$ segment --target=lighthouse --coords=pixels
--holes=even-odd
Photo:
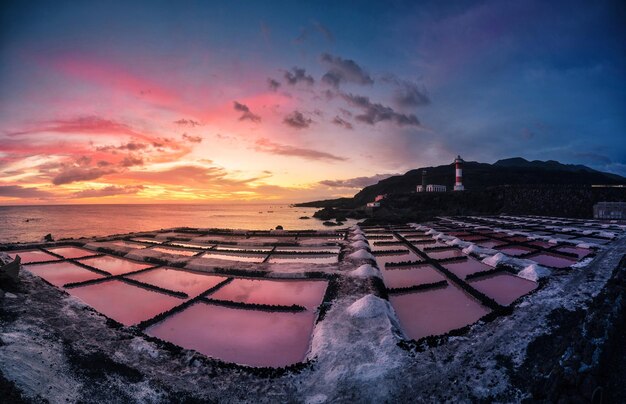
[[[455,162],[456,172],[456,179],[454,189],[454,191],[463,191],[464,187],[462,183],[462,167],[463,159],[458,155],[454,162]]]

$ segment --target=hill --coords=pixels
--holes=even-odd
[[[463,166],[463,182],[466,189],[472,191],[480,191],[495,187],[506,186],[538,186],[542,187],[551,185],[566,186],[615,185],[621,184],[626,185],[626,178],[614,174],[598,171],[582,165],[563,164],[553,160],[545,161],[529,161],[520,157],[498,160],[493,164],[474,162],[465,162]],[[311,202],[299,206],[356,208],[374,200],[377,195],[384,194],[405,194],[414,192],[417,185],[421,184],[423,171],[427,171],[427,184],[444,184],[451,190],[455,179],[455,168],[453,163],[434,167],[424,167],[411,170],[403,175],[390,177],[362,189],[352,199],[348,198]]]

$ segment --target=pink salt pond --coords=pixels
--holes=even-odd
[[[97,254],[96,252],[89,250],[81,248],[75,247],[60,247],[58,248],[54,248],[48,249],[49,251],[62,256],[69,259],[80,258],[88,256]]]
[[[147,268],[154,265],[149,264],[145,264],[106,255],[101,257],[82,259],[78,261],[90,266],[107,272],[113,275],[118,275],[136,271]]]
[[[430,258],[437,259],[443,259],[466,256],[465,255],[461,250],[454,248],[452,249],[447,250],[431,251],[424,251],[427,253]]]
[[[211,252],[204,253],[201,258],[211,258],[232,261],[246,262],[255,263],[262,263],[266,256],[265,254],[246,254],[239,252]]]
[[[489,239],[491,240],[482,241],[475,243],[478,245],[485,248],[492,248],[503,245],[504,243],[500,241]]]
[[[226,277],[196,273],[188,271],[170,268],[159,268],[128,276],[128,278],[166,289],[183,292],[192,297],[194,297],[210,289],[227,279]]]
[[[419,292],[390,295],[390,300],[405,332],[408,337],[416,340],[423,337],[434,335],[440,335],[476,322],[491,311],[460,289],[454,286],[450,285],[445,288],[435,289]]]
[[[70,262],[65,261],[63,262],[26,266],[25,265],[26,270],[42,278],[48,282],[56,286],[61,287],[66,284],[70,283],[81,282],[96,279],[104,277],[103,276],[74,264]]]
[[[182,304],[184,300],[168,295],[128,284],[118,280],[110,280],[104,282],[73,288],[67,290],[70,294],[78,298],[99,312],[127,326],[133,325],[153,317],[178,305]]]
[[[490,276],[470,281],[469,284],[479,291],[492,298],[500,304],[505,306],[509,305],[519,298],[529,293],[537,287],[537,283],[508,273],[499,273]]]
[[[173,248],[159,247],[154,247],[150,250],[166,254],[173,255],[189,256],[193,256],[199,253],[202,250],[189,250]]]
[[[534,261],[541,265],[550,267],[559,268],[565,268],[570,266],[576,263],[577,259],[556,255],[557,254],[546,253],[542,252],[542,253],[535,254],[527,257],[526,258]]]
[[[60,258],[39,250],[22,250],[20,251],[13,251],[8,253],[11,258],[15,259],[16,256],[19,255],[21,259],[21,263],[24,264],[57,260]]]
[[[581,259],[591,254],[592,254],[593,251],[589,249],[585,248],[573,247],[560,247],[555,250],[559,251],[569,253],[577,255],[578,259]]]
[[[457,262],[445,263],[442,265],[460,278],[463,279],[468,275],[479,272],[489,270],[493,268],[477,260],[472,258],[468,258],[467,260]]]
[[[496,247],[497,250],[501,251],[501,252],[510,256],[519,256],[536,251],[536,250],[527,247],[521,246],[507,246],[505,247]]]
[[[193,349],[203,354],[229,362],[258,367],[282,367],[303,361],[309,349],[310,339],[314,325],[314,313],[309,311],[295,313],[281,312],[272,312],[236,309],[203,303],[198,303],[182,311],[147,329],[146,333],[188,349]]]
[[[384,269],[388,263],[392,263],[405,262],[418,261],[422,261],[422,259],[414,253],[407,250],[407,254],[397,255],[399,254],[391,255],[376,255],[375,258],[377,262],[379,268]]]
[[[392,269],[384,270],[383,273],[384,282],[387,288],[391,289],[396,288],[401,288],[433,283],[445,280],[446,278],[433,267],[427,264],[417,266],[408,268],[409,269]]]
[[[246,303],[289,306],[294,304],[302,306],[310,310],[315,310],[322,301],[327,287],[327,281],[321,280],[259,280],[238,278],[229,283],[207,297],[212,299]]]

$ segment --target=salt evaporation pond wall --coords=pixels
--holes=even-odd
[[[132,279],[169,290],[184,292],[190,297],[194,297],[206,291],[227,279],[226,277],[202,274],[171,268],[158,268],[155,269],[127,276],[127,278]]]
[[[310,310],[315,310],[321,303],[327,287],[327,281],[323,280],[261,280],[237,278],[228,284],[222,287],[207,297],[212,299],[233,301],[234,302],[289,306],[294,304],[302,306]]]
[[[74,264],[72,262],[65,262],[51,263],[47,264],[29,265],[23,266],[26,270],[42,278],[53,285],[60,287],[68,283],[81,282],[96,279],[104,277],[103,276]]]
[[[541,265],[557,268],[565,268],[570,266],[576,263],[576,259],[572,258],[568,258],[554,254],[548,253],[540,253],[531,255],[526,258],[534,261]]]
[[[14,259],[18,255],[20,256],[22,265],[23,264],[50,261],[55,260],[59,260],[59,258],[45,252],[38,250],[23,250],[19,251],[15,251],[9,252],[9,256]]]
[[[469,282],[470,285],[479,291],[492,298],[501,305],[506,306],[512,303],[519,298],[529,293],[537,287],[537,283],[508,273],[500,273],[475,280]]]
[[[396,288],[401,288],[439,282],[447,279],[433,267],[427,264],[413,266],[412,267],[399,269],[387,269],[383,270],[383,277],[386,287],[391,289]]]
[[[108,256],[102,256],[100,257],[83,259],[78,261],[80,262],[93,267],[110,273],[113,275],[118,275],[140,270],[153,266],[150,264],[144,264],[124,259]]]
[[[81,258],[84,257],[97,254],[93,251],[81,248],[75,247],[60,247],[58,248],[50,248],[47,250],[54,253],[69,259]]]
[[[151,318],[160,313],[168,310],[184,302],[184,300],[165,294],[134,286],[118,280],[109,280],[91,285],[67,289],[68,293],[78,298],[99,312],[127,326],[133,325]]]
[[[195,350],[209,356],[230,362],[259,367],[282,367],[303,361],[309,349],[310,341],[314,325],[314,313],[307,311],[294,313],[286,312],[272,312],[237,309],[202,303],[197,303],[179,313],[173,315],[146,330],[148,334],[186,348]]]
[[[449,270],[457,276],[463,279],[468,275],[479,272],[494,269],[487,265],[482,263],[475,259],[468,257],[469,258],[463,261],[446,263],[442,264],[445,268]]]
[[[408,337],[416,340],[423,337],[434,335],[440,335],[476,322],[483,316],[489,313],[490,309],[484,306],[460,289],[449,284],[447,287],[412,293],[390,295],[389,299],[393,306],[403,328]]]

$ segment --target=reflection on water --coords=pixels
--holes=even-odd
[[[116,280],[111,280],[77,288],[66,289],[70,294],[77,297],[99,312],[125,325],[130,326],[151,318],[160,313],[168,310],[182,303],[183,300],[172,296],[138,287]]]
[[[470,285],[479,291],[492,298],[500,304],[505,306],[510,304],[520,297],[525,295],[533,290],[537,287],[536,283],[532,281],[524,279],[508,273],[501,273],[483,278],[477,280],[471,281]]]
[[[309,348],[309,343],[314,324],[314,313],[307,311],[295,313],[257,311],[236,309],[201,303],[198,303],[145,330],[148,334],[186,348],[196,350],[206,355],[226,361],[253,366],[262,366],[281,367],[303,361]]]
[[[118,275],[139,270],[153,266],[152,264],[144,264],[124,259],[108,256],[102,256],[100,257],[83,259],[78,261],[90,266],[107,272],[113,275]]]
[[[445,268],[449,270],[457,276],[463,279],[468,275],[478,272],[485,271],[493,269],[493,268],[475,259],[469,257],[466,260],[457,262],[446,263],[442,264]]]
[[[55,286],[61,287],[66,284],[70,283],[86,281],[104,277],[101,275],[83,268],[69,262],[61,262],[59,263],[55,263],[25,266],[24,267],[26,270],[44,279]]]
[[[83,257],[97,254],[96,252],[76,247],[62,247],[58,248],[48,248],[47,250],[60,255],[66,258],[79,258]]]
[[[227,278],[219,276],[202,274],[170,268],[158,268],[133,275],[128,276],[128,278],[143,282],[152,285],[171,290],[183,292],[187,294],[192,298],[202,293],[215,286]]]
[[[433,283],[445,280],[444,276],[431,266],[427,264],[423,264],[409,269],[392,269],[383,271],[383,276],[384,282],[387,288],[400,288],[420,285],[425,284]]]
[[[534,261],[541,265],[557,268],[565,268],[570,266],[576,262],[576,259],[572,258],[568,258],[548,253],[539,253],[526,257],[526,258]]]
[[[237,302],[276,305],[291,305],[295,304],[314,310],[322,301],[327,285],[327,281],[315,280],[263,280],[241,279],[235,279],[208,297],[213,299],[226,300]]]
[[[438,335],[472,324],[491,311],[455,286],[450,285],[444,288],[405,294],[391,295],[389,299],[395,309],[405,333],[412,339],[417,339],[431,335]]]
[[[48,261],[55,260],[60,259],[52,255],[39,250],[22,250],[18,251],[13,251],[9,253],[9,256],[14,259],[18,255],[20,256],[22,264],[26,264],[31,263]]]
[[[40,240],[44,235],[51,233],[56,239],[68,237],[87,237],[157,230],[162,228],[183,227],[218,228],[266,230],[274,229],[278,225],[282,225],[286,230],[301,229],[326,229],[320,220],[299,220],[299,216],[310,216],[317,210],[313,208],[298,208],[283,204],[247,204],[181,205],[169,204],[167,205],[75,205],[53,206],[4,206],[0,208],[0,242],[23,242]],[[345,227],[351,226],[356,221],[352,219],[345,222]]]

